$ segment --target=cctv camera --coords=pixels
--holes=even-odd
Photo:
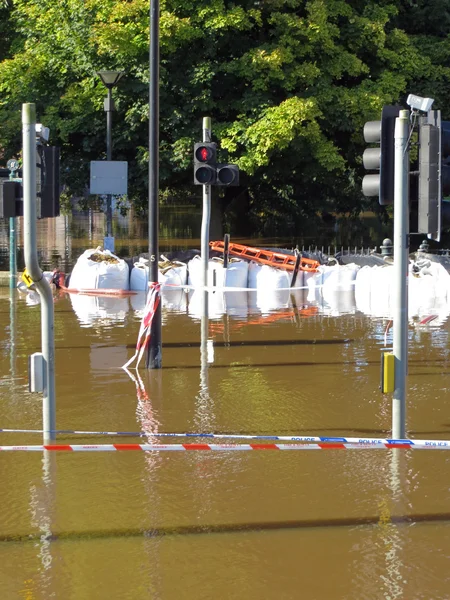
[[[46,127],[39,123],[37,123],[36,126],[36,136],[42,139],[43,141],[48,142],[50,134],[50,131],[48,127]]]
[[[430,98],[424,98],[413,94],[409,94],[406,103],[412,108],[424,112],[429,112],[434,101],[434,99]]]

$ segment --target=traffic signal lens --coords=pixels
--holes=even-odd
[[[225,185],[229,185],[233,182],[235,178],[235,174],[230,168],[226,167],[223,167],[218,173],[218,179],[221,184]]]
[[[196,155],[197,160],[201,162],[206,162],[211,159],[212,155],[211,151],[208,147],[204,146],[200,146],[202,147],[197,148]]]
[[[215,171],[210,167],[204,166],[205,167],[200,167],[196,170],[195,175],[195,176],[197,180],[200,184],[206,185],[212,182],[214,175]]]

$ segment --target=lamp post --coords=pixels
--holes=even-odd
[[[115,107],[112,96],[112,90],[118,83],[124,73],[123,71],[108,71],[98,71],[97,74],[100,78],[102,82],[107,89],[107,95],[104,101],[104,108],[107,118],[106,146],[107,156],[107,161],[112,161],[112,113],[115,109]],[[105,249],[109,249],[110,251],[114,251],[114,240],[112,236],[112,199],[111,194],[107,194],[107,200],[106,223],[106,235],[104,243]]]

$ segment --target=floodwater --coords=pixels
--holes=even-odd
[[[57,452],[6,452],[0,454],[0,551],[1,597],[6,600],[89,599],[151,600],[256,599],[446,599],[450,597],[450,456],[447,451],[345,449],[306,451]],[[391,396],[379,393],[380,350],[385,344],[386,322],[360,313],[352,302],[341,302],[332,307],[315,303],[305,309],[305,298],[300,295],[277,307],[246,293],[213,299],[206,352],[196,300],[183,292],[163,299],[163,367],[158,371],[121,368],[133,354],[145,300],[141,295],[121,299],[83,298],[62,294],[55,297],[56,428],[65,430],[141,432],[145,437],[115,437],[81,434],[58,434],[57,444],[148,443],[158,433],[213,432],[217,434],[388,437],[391,426]],[[42,421],[41,395],[28,393],[27,356],[40,350],[40,306],[21,294],[0,289],[0,429],[41,429]],[[449,328],[446,321],[436,326],[411,327],[407,404],[407,435],[421,439],[450,439]],[[41,444],[40,433],[0,433],[0,445]],[[81,235],[66,253],[67,263],[84,249]],[[199,438],[165,437],[161,443],[206,442]]]

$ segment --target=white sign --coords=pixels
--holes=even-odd
[[[91,161],[90,166],[90,193],[100,195],[127,195],[127,176],[128,166],[127,161]]]

